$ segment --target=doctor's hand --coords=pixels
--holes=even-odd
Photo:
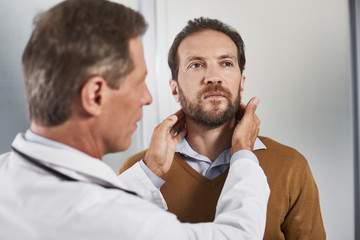
[[[157,176],[161,177],[168,172],[172,163],[175,151],[176,146],[181,139],[186,135],[185,120],[185,115],[181,109],[174,114],[167,118],[155,128],[153,133],[149,147],[144,158],[144,161],[148,168],[154,172]]]
[[[260,120],[255,113],[255,111],[260,101],[258,97],[253,97],[246,106],[242,103],[240,103],[239,111],[235,117],[240,121],[235,128],[233,133],[232,142],[231,155],[240,150],[247,150],[252,151],[256,139],[259,133],[260,127]]]

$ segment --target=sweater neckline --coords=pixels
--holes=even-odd
[[[227,176],[229,168],[228,168],[222,173],[218,176],[213,179],[209,179],[204,176],[198,172],[185,161],[180,154],[181,153],[176,152],[174,156],[174,160],[187,172],[191,175],[196,179],[205,185],[207,185],[211,187],[215,187],[219,184],[224,182]]]

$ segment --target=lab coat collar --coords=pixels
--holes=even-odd
[[[119,181],[115,173],[110,167],[100,160],[92,157],[73,148],[74,151],[70,151],[63,149],[45,145],[41,143],[29,141],[25,138],[24,134],[19,133],[16,137],[12,144],[13,147],[22,153],[35,159],[41,163],[72,178],[82,182],[89,182],[101,185],[105,187],[118,187],[123,189],[127,189]],[[71,147],[67,146],[65,147],[69,148]]]

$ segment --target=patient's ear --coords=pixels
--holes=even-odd
[[[95,116],[99,116],[101,112],[103,105],[104,105],[105,89],[107,86],[105,80],[100,76],[95,76],[88,79],[88,80],[83,86],[81,89],[81,96],[80,94],[81,103],[83,110],[89,114],[90,115]]]
[[[169,82],[169,83],[171,90],[173,96],[176,102],[178,103],[180,99],[179,98],[178,83],[176,80],[172,79]]]
[[[243,75],[241,77],[240,85],[241,83],[240,88],[240,98],[242,101],[243,97],[244,87],[246,77],[247,76]]]

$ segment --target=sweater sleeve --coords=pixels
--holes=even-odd
[[[324,230],[321,214],[319,200],[319,195],[317,187],[309,166],[307,161],[305,167],[303,174],[303,180],[299,182],[299,187],[297,192],[297,196],[293,197],[289,197],[292,204],[288,213],[282,225],[282,229],[284,233],[287,240],[321,240],[326,239],[325,228]]]

